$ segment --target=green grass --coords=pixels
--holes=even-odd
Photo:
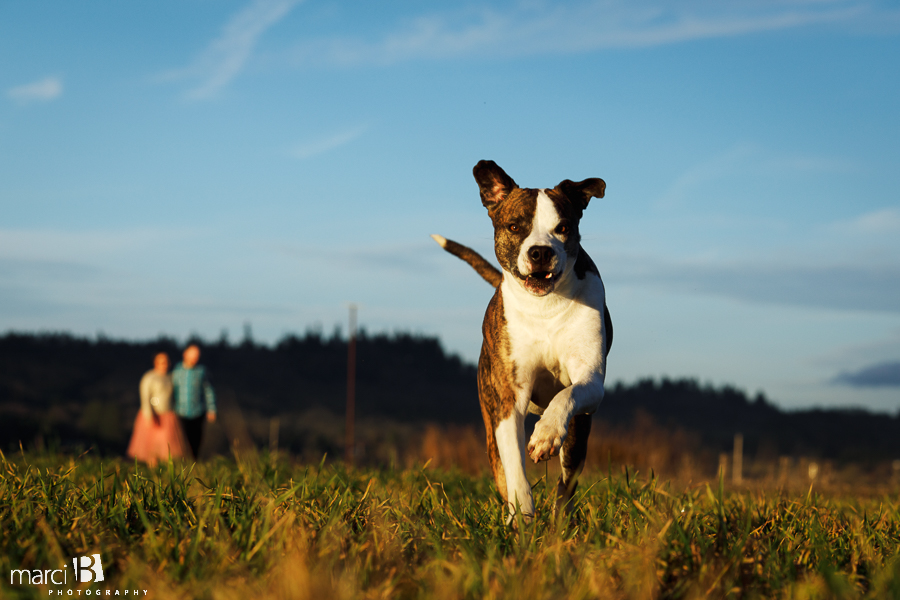
[[[731,493],[716,485],[677,489],[651,478],[625,474],[584,474],[571,519],[555,521],[549,511],[552,501],[544,480],[535,485],[538,514],[534,522],[507,528],[504,510],[489,479],[435,470],[352,470],[339,465],[301,465],[264,456],[234,460],[221,458],[197,465],[166,464],[154,469],[119,460],[53,455],[21,454],[0,457],[0,597],[43,598],[92,589],[146,589],[155,598],[775,598],[900,598],[900,502],[897,497],[834,499],[811,492],[798,498],[772,491]],[[9,584],[10,569],[54,569],[77,556],[100,552],[107,579],[101,584],[54,587]]]

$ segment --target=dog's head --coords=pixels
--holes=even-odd
[[[591,197],[603,197],[606,183],[600,178],[587,179],[581,182],[563,181],[553,189],[538,189],[520,188],[495,162],[482,160],[473,168],[474,176],[479,186],[483,205],[487,208],[495,230],[495,251],[502,268],[514,276],[524,289],[536,296],[544,296],[553,291],[561,278],[571,272],[580,248],[579,220]]]

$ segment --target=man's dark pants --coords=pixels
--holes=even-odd
[[[181,427],[191,449],[194,459],[197,460],[202,439],[204,424],[206,418],[205,414],[194,418],[187,418],[179,416]]]

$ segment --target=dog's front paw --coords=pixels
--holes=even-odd
[[[536,463],[541,461],[548,460],[553,456],[558,455],[567,434],[567,428],[558,426],[557,424],[547,419],[546,416],[536,423],[535,428],[528,445],[528,450],[530,458]]]

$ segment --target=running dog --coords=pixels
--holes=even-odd
[[[510,523],[518,510],[527,520],[534,517],[534,500],[525,472],[525,452],[536,464],[559,454],[562,470],[558,484],[555,509],[568,510],[585,458],[592,416],[603,398],[607,356],[614,332],[605,301],[605,289],[596,265],[580,245],[579,222],[591,198],[605,196],[605,182],[597,177],[578,182],[564,180],[552,189],[520,188],[494,161],[480,161],[473,170],[483,203],[493,223],[496,255],[502,271],[471,249],[438,235],[431,236],[447,251],[466,261],[497,290],[486,309],[482,330],[483,340],[478,369],[478,391],[486,432],[489,461],[498,490],[508,505]],[[524,425],[526,412],[541,415],[526,448]]]

